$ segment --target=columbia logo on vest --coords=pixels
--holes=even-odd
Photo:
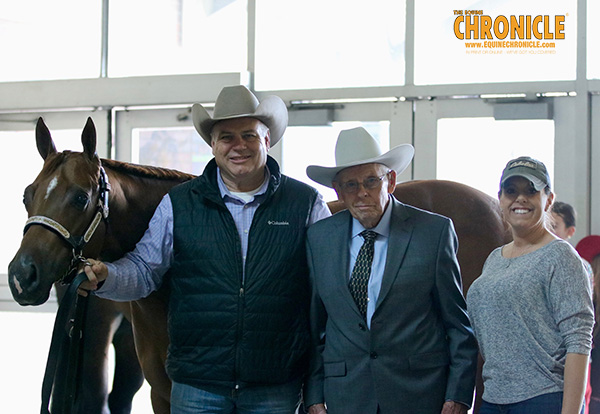
[[[266,223],[268,223],[268,225],[281,226],[289,226],[289,222],[285,221],[276,221],[270,220]]]

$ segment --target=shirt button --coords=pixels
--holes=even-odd
[[[245,228],[244,233],[246,233],[247,235],[248,231],[247,228],[246,230]]]

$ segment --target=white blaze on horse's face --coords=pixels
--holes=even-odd
[[[13,278],[13,283],[15,287],[16,288],[18,293],[21,294],[23,291],[18,280],[14,275]]]
[[[58,183],[58,176],[55,176],[50,182],[47,188],[45,196],[45,200],[47,200],[49,198],[50,194],[56,187]]]

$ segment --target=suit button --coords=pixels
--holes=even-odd
[[[373,359],[377,359],[378,355],[376,352],[371,352],[370,354],[370,358]]]
[[[360,324],[358,326],[360,330],[364,331],[366,330],[366,326],[362,323],[358,323]]]

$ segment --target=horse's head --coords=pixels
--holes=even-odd
[[[36,127],[36,142],[38,151],[44,160],[44,166],[34,182],[25,188],[23,201],[29,217],[25,227],[21,246],[9,266],[8,273],[9,283],[13,297],[20,305],[39,305],[47,300],[53,283],[71,274],[77,266],[82,254],[91,257],[98,254],[106,227],[102,219],[108,215],[107,197],[108,185],[100,160],[96,152],[96,130],[90,117],[87,122],[82,133],[83,152],[57,151],[48,129],[40,117]]]

